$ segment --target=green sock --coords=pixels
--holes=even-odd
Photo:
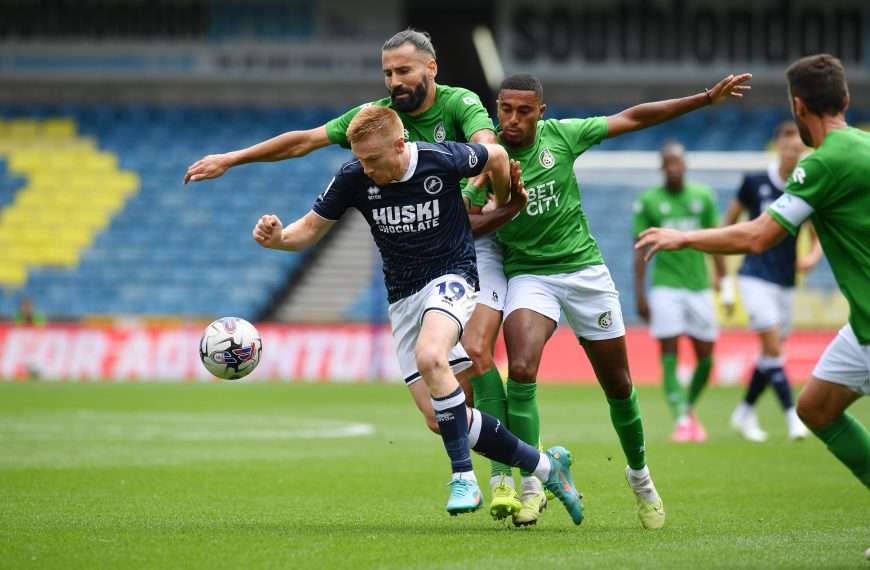
[[[699,360],[693,373],[688,395],[688,401],[690,408],[694,405],[701,393],[708,383],[713,362],[712,355]]]
[[[540,417],[536,397],[536,383],[520,383],[509,378],[507,382],[507,391],[508,407],[507,411],[508,421],[507,428],[522,441],[536,448],[539,446],[540,434]],[[529,476],[530,472],[521,471],[522,476]]]
[[[866,487],[870,488],[870,432],[858,421],[848,413],[843,413],[841,416],[822,428],[813,431],[827,446],[831,453],[847,466]]]
[[[661,355],[661,359],[663,372],[663,385],[667,403],[675,419],[678,419],[686,414],[688,408],[685,393],[677,377],[677,358],[676,354],[666,353]]]
[[[610,409],[611,421],[616,431],[629,466],[636,470],[642,469],[646,464],[645,455],[645,446],[643,425],[636,391],[633,387],[630,397],[623,399],[615,399],[607,398]]]
[[[507,409],[507,399],[503,382],[497,369],[493,367],[481,375],[470,378],[474,396],[474,407],[479,410],[499,420],[504,424],[508,424]],[[491,476],[504,475],[510,477],[512,472],[511,467],[495,461],[491,461]]]

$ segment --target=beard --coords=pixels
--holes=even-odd
[[[398,87],[392,90],[390,94],[393,109],[402,112],[412,112],[419,108],[428,94],[428,80],[424,76],[421,83],[413,89]],[[398,95],[408,95],[408,97],[397,101]]]
[[[809,129],[803,122],[799,120],[795,116],[795,121],[797,124],[800,137],[803,143],[808,147],[813,147],[812,140]]]

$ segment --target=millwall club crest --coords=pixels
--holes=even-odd
[[[446,138],[446,132],[443,123],[439,122],[434,131],[433,136],[435,143],[442,143]]]
[[[443,187],[443,182],[439,177],[435,176],[428,176],[424,181],[423,185],[424,189],[428,194],[433,195],[440,193]]]
[[[555,159],[554,157],[548,148],[544,148],[541,152],[539,156],[539,164],[546,169],[552,168],[555,164]]]
[[[598,324],[600,328],[605,329],[610,328],[613,323],[611,311],[607,311],[598,316]]]

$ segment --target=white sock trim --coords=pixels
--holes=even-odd
[[[452,480],[462,479],[477,482],[476,477],[474,471],[468,471],[464,472],[454,472],[452,475]]]
[[[441,411],[458,406],[465,402],[465,393],[460,389],[459,393],[449,398],[441,399],[431,398],[433,408],[436,412]]]
[[[783,367],[785,361],[784,357],[760,356],[757,361],[756,365],[759,370],[763,372],[771,369]]]
[[[476,409],[471,409],[471,419],[468,434],[469,447],[472,449],[477,445],[482,427],[482,417],[480,411]]]
[[[638,480],[648,478],[650,475],[649,469],[646,464],[641,470],[635,470],[630,467],[628,467],[629,476],[633,478]]]
[[[543,482],[547,481],[550,475],[551,467],[550,460],[548,456],[544,453],[540,453],[539,461],[533,473],[535,477],[539,479]]]

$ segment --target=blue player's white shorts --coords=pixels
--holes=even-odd
[[[712,291],[708,289],[700,291],[679,288],[656,286],[651,289],[649,296],[650,318],[650,334],[657,339],[671,338],[686,335],[699,340],[713,342],[718,336],[718,325],[715,313]]]
[[[478,273],[480,282],[480,291],[477,302],[500,312],[504,309],[507,292],[507,280],[504,273],[503,262],[503,255],[501,247],[496,240],[494,235],[490,234],[475,240]]]
[[[793,319],[794,287],[785,287],[756,277],[739,275],[738,280],[742,302],[749,316],[751,328],[756,331],[764,331],[777,328],[782,337],[787,337],[791,330]]]
[[[520,309],[532,310],[559,323],[563,311],[570,326],[578,338],[594,341],[617,338],[626,335],[618,294],[606,265],[593,265],[575,272],[551,275],[534,275],[528,274],[513,276],[508,283],[508,296],[504,312],[505,320],[514,311]]]
[[[860,394],[870,395],[870,345],[861,345],[858,340],[850,324],[848,324],[839,330],[837,336],[828,346],[813,371],[813,377],[833,383],[843,385]]]
[[[450,365],[455,375],[472,366],[471,361],[463,347],[458,342],[466,323],[470,317],[476,304],[478,295],[474,288],[461,275],[447,274],[432,281],[415,294],[397,301],[389,306],[389,315],[398,362],[406,384],[410,385],[421,378],[416,363],[416,346],[424,315],[429,311],[440,311],[456,321],[458,328],[457,344],[452,348],[448,356]]]

